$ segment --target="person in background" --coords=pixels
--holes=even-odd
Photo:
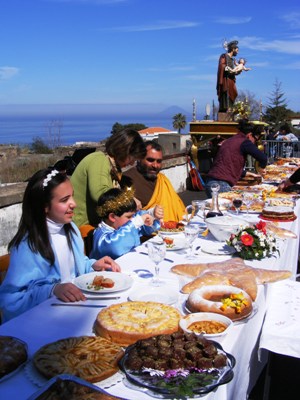
[[[83,241],[77,227],[72,221],[76,204],[73,197],[73,187],[68,177],[56,170],[45,169],[37,172],[31,177],[25,190],[22,208],[22,214],[18,230],[16,234],[9,244],[8,249],[10,253],[10,264],[3,283],[0,288],[0,307],[3,312],[3,320],[6,321],[20,314],[53,296],[65,302],[72,302],[85,300],[85,296],[80,289],[71,282],[73,278],[88,272],[107,270],[120,271],[120,266],[109,257],[104,257],[98,260],[89,258],[84,255]]]
[[[136,166],[127,170],[123,175],[122,184],[123,187],[133,186],[136,198],[141,201],[142,206],[144,210],[149,210],[157,205],[161,205],[164,211],[164,221],[180,221],[185,213],[185,208],[184,204],[174,189],[169,179],[164,174],[160,172],[162,167],[163,155],[162,147],[156,141],[146,141],[145,143],[147,152],[145,157],[137,162]]]
[[[261,133],[246,119],[241,119],[238,124],[238,133],[223,141],[215,158],[212,166],[207,175],[206,185],[205,189],[208,197],[212,197],[211,188],[212,183],[218,183],[220,186],[220,192],[229,192],[242,176],[243,176],[245,164],[248,155],[250,155],[259,162],[260,170],[260,174],[264,174],[268,160],[266,155],[257,148],[256,143],[260,138]]]
[[[290,126],[287,124],[283,124],[279,129],[279,130],[274,136],[276,140],[281,141],[286,141],[297,142],[298,140],[297,136],[292,133],[291,130]]]
[[[105,144],[106,153],[98,151],[88,155],[79,163],[71,177],[71,181],[74,188],[74,196],[77,206],[74,221],[78,227],[89,224],[96,227],[100,221],[99,217],[96,212],[97,202],[101,194],[114,187],[119,187],[120,180],[122,175],[122,168],[134,164],[136,160],[144,157],[146,153],[144,142],[142,138],[137,131],[130,129],[125,129],[117,133],[111,135],[107,140]]]
[[[278,191],[283,191],[289,187],[296,184],[300,181],[300,168],[298,168],[292,175],[281,183],[278,187]]]
[[[160,228],[160,223],[158,219],[154,219],[157,215],[156,210],[157,206],[153,211],[153,215],[145,211],[141,211],[137,212],[137,206],[134,199],[132,190],[122,190],[117,188],[113,188],[101,195],[98,202],[97,212],[101,220],[99,226],[94,230],[93,241],[93,248],[89,257],[98,258],[103,254],[109,255],[114,259],[130,251],[135,247],[140,245],[140,236],[144,235],[149,236]]]
[[[235,56],[237,56],[239,50],[238,45],[238,41],[232,41],[228,43],[225,43],[224,47],[227,49],[227,53],[221,54],[219,60],[217,76],[217,86],[216,86],[219,103],[219,112],[226,112],[233,107],[236,98],[238,94],[236,86],[236,73],[229,71],[227,67],[233,70],[235,66]]]

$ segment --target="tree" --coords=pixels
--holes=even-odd
[[[269,98],[269,102],[267,106],[263,115],[263,120],[271,126],[276,130],[280,127],[281,124],[288,120],[291,112],[287,107],[286,98],[285,100],[285,95],[281,88],[281,83],[276,78],[274,85],[274,89]]]
[[[179,132],[177,133],[181,133],[181,129],[184,129],[187,123],[186,120],[186,116],[180,113],[179,113],[173,116],[173,127]]]
[[[30,147],[33,153],[40,154],[51,154],[52,152],[51,150],[40,137],[34,137],[32,143]]]
[[[148,127],[143,124],[139,123],[132,123],[123,125],[117,122],[113,125],[112,129],[111,134],[114,134],[119,132],[122,130],[127,128],[132,129],[138,131],[142,130],[147,128]]]

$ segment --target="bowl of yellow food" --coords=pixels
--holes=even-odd
[[[232,320],[227,317],[219,314],[206,312],[201,312],[199,313],[192,313],[182,318],[179,323],[181,329],[185,332],[190,333],[194,333],[197,335],[202,335],[208,338],[211,338],[227,334],[229,330],[233,324]]]

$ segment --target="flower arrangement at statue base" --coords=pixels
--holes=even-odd
[[[242,227],[240,231],[235,234],[232,234],[227,242],[228,245],[233,247],[236,251],[236,254],[243,259],[248,260],[256,259],[260,260],[264,258],[272,256],[276,251],[279,255],[279,251],[276,244],[276,239],[271,233],[267,231],[266,222],[261,221],[255,225],[248,226]]]

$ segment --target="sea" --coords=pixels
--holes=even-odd
[[[104,140],[110,136],[113,125],[117,122],[123,125],[134,123],[139,123],[143,124],[147,127],[162,127],[167,129],[174,130],[172,115],[168,116],[162,115],[139,115],[136,117],[125,115],[118,115],[118,117],[100,115],[82,114],[66,116],[57,118],[55,115],[43,114],[37,115],[10,115],[6,116],[0,115],[0,144],[8,144],[24,146],[29,145],[33,142],[35,138],[41,138],[46,144],[57,143],[61,146],[75,144],[79,142],[98,142]],[[187,125],[186,130],[189,130]]]

